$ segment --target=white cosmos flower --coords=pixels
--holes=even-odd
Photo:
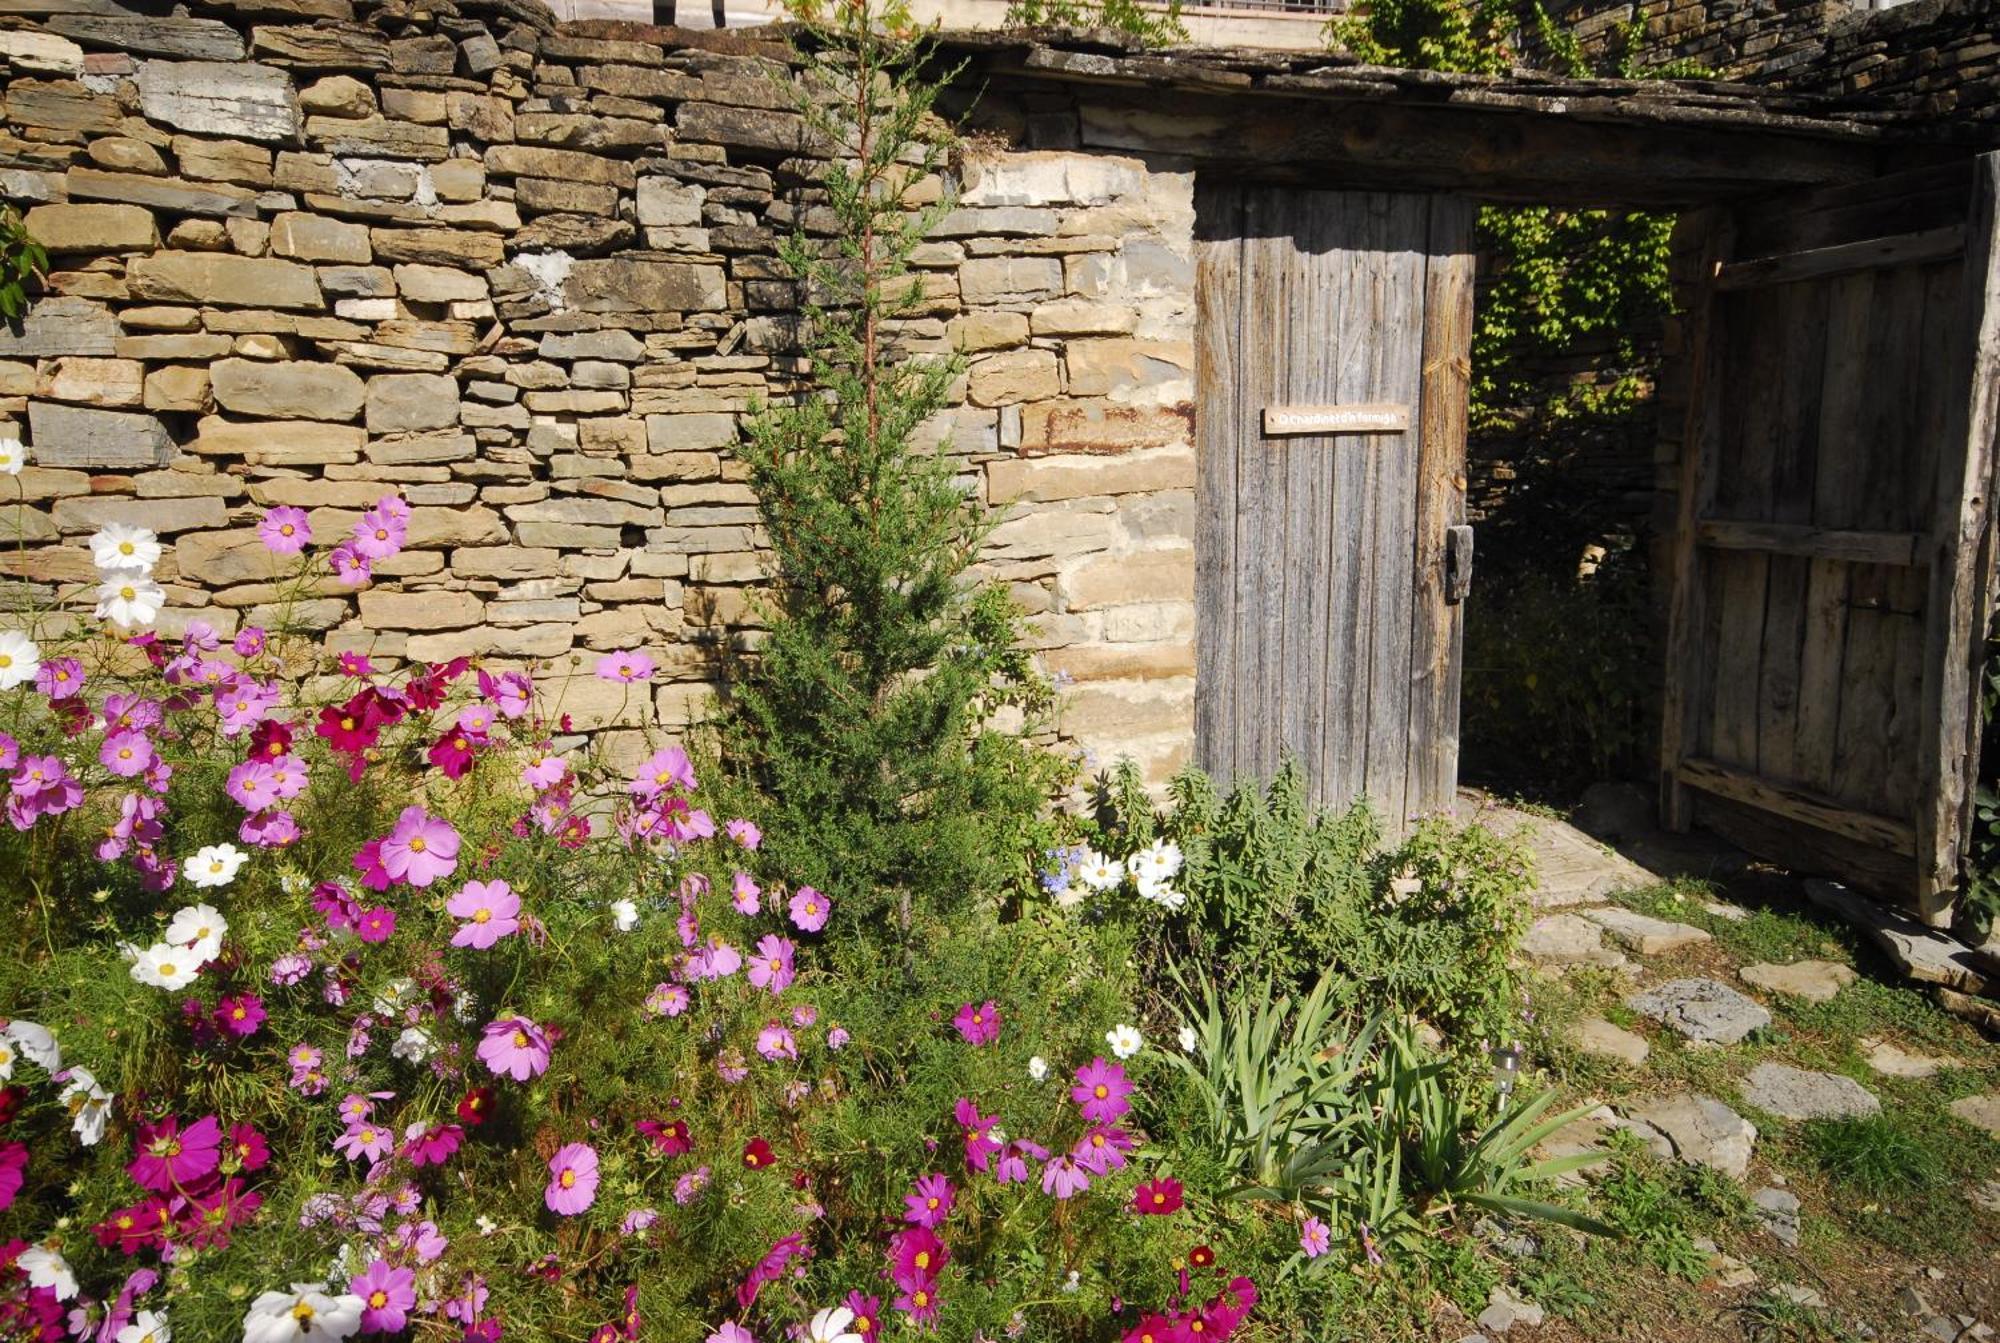
[[[1121,864],[1092,849],[1086,849],[1075,876],[1093,891],[1106,891],[1115,888],[1123,881],[1125,873]]]
[[[115,1343],[170,1343],[172,1332],[165,1314],[147,1310],[140,1310],[132,1317],[131,1321],[120,1329],[115,1337]]]
[[[855,1318],[854,1312],[843,1305],[820,1310],[813,1316],[805,1334],[810,1343],[864,1343],[863,1336],[851,1328]]]
[[[1038,1055],[1032,1057],[1029,1061],[1027,1067],[1031,1079],[1038,1082],[1046,1078],[1049,1066],[1045,1058]]]
[[[1121,1023],[1106,1033],[1106,1040],[1115,1056],[1121,1060],[1131,1058],[1143,1048],[1143,1040],[1139,1030],[1129,1025]]]
[[[31,1286],[52,1289],[58,1300],[67,1300],[76,1295],[78,1286],[70,1266],[59,1252],[40,1245],[34,1245],[21,1252],[15,1261],[17,1266],[26,1272]]]
[[[5,1038],[11,1042],[18,1054],[53,1074],[61,1069],[60,1050],[53,1034],[44,1027],[36,1023],[20,1019],[7,1022],[4,1032]]]
[[[1171,911],[1177,911],[1186,905],[1187,896],[1171,888],[1164,880],[1149,873],[1136,877],[1135,886],[1140,897]]]
[[[165,932],[165,940],[169,945],[191,951],[204,965],[219,954],[222,940],[229,928],[221,913],[209,905],[204,903],[183,908],[174,915]]]
[[[104,572],[135,570],[149,574],[161,558],[162,548],[155,533],[150,529],[118,523],[108,523],[89,539],[95,566]]]
[[[330,1294],[325,1283],[294,1283],[289,1291],[267,1291],[256,1297],[244,1319],[244,1343],[339,1343],[358,1332],[364,1303],[356,1293]]]
[[[166,943],[156,943],[139,953],[130,971],[131,977],[138,982],[170,991],[179,991],[194,982],[204,962],[191,947],[176,947]]]
[[[417,995],[416,981],[408,977],[397,977],[385,982],[374,997],[371,1003],[376,1013],[385,1016],[393,1016],[399,1014],[403,1008],[413,1002]]]
[[[622,898],[611,902],[609,907],[614,919],[614,926],[621,932],[630,932],[635,928],[639,920],[639,912],[635,902],[628,898]]]
[[[1197,1051],[1199,1040],[1198,1034],[1192,1026],[1183,1025],[1180,1029],[1178,1035],[1178,1043],[1183,1052],[1192,1054]]]
[[[1127,870],[1138,881],[1151,880],[1162,883],[1170,881],[1181,869],[1184,857],[1178,846],[1162,838],[1131,855],[1126,861]]]
[[[0,630],[0,692],[33,681],[40,667],[40,658],[38,646],[24,634],[13,630]]]
[[[26,464],[27,452],[23,444],[16,438],[9,436],[0,436],[0,475],[18,476]]]
[[[149,572],[136,569],[103,571],[95,612],[98,619],[109,619],[122,628],[144,627],[153,623],[165,601],[164,591],[152,578]]]
[[[0,1082],[9,1082],[12,1078],[14,1065],[17,1055],[10,1042],[0,1039]]]
[[[112,1097],[85,1068],[71,1068],[65,1076],[65,1084],[60,1099],[72,1116],[72,1128],[85,1146],[95,1145],[102,1139],[111,1109]]]
[[[429,1033],[421,1028],[413,1026],[403,1029],[390,1047],[391,1057],[413,1064],[424,1062],[436,1052],[436,1046]]]
[[[221,888],[230,884],[249,855],[230,844],[223,843],[200,848],[196,854],[185,861],[183,870],[187,878],[193,885],[203,888]]]

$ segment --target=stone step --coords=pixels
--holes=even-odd
[[[1881,1105],[1879,1099],[1853,1079],[1842,1075],[1804,1070],[1773,1062],[1759,1063],[1740,1085],[1740,1093],[1745,1103],[1785,1119],[1798,1120],[1856,1117],[1880,1113]]]
[[[1642,955],[1659,955],[1712,940],[1710,933],[1694,926],[1653,917],[1622,907],[1612,906],[1582,910],[1582,915],[1602,928],[1623,947]]]
[[[1764,989],[1815,1003],[1831,1001],[1844,988],[1859,977],[1852,968],[1843,964],[1821,960],[1807,960],[1787,964],[1761,963],[1741,968],[1737,973],[1744,981]]]
[[[1733,1045],[1773,1021],[1768,1008],[1718,981],[1702,978],[1686,978],[1670,981],[1628,998],[1625,1004],[1633,1010],[1669,1026],[1695,1042]]]

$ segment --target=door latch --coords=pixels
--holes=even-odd
[[[1473,576],[1474,534],[1471,525],[1460,524],[1447,527],[1444,554],[1444,599],[1449,604],[1456,604],[1464,601],[1470,591]]]

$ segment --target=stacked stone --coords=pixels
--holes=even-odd
[[[1549,6],[1549,15],[1593,65],[1603,66],[1627,55],[1626,29],[1636,22],[1641,26],[1634,54],[1640,67],[1691,60],[1716,77],[1739,78],[1775,73],[1820,56],[1828,26],[1855,7],[1852,0],[1562,0]],[[1536,34],[1524,32],[1524,60],[1542,68],[1561,69],[1561,53],[1550,50]]]
[[[1793,74],[1790,84],[1800,90],[1892,100],[1914,112],[1992,123],[2000,120],[2000,17],[1992,5],[1975,0],[1920,0],[1894,8],[1853,14],[1832,25],[1822,56]]]
[[[30,443],[18,506],[0,506],[0,596],[12,610],[44,607],[90,577],[83,537],[109,519],[144,524],[166,539],[167,632],[197,617],[222,630],[279,618],[279,568],[253,533],[263,507],[296,504],[328,540],[389,489],[413,505],[409,547],[357,594],[328,581],[285,607],[290,618],[380,659],[470,656],[537,669],[577,726],[632,752],[641,724],[682,725],[710,690],[724,643],[755,639],[754,586],[768,566],[752,494],[730,449],[754,403],[798,392],[802,370],[787,315],[796,300],[775,249],[799,221],[816,226],[818,164],[790,98],[784,48],[754,38],[600,23],[557,26],[530,0],[359,9],[349,0],[244,0],[192,6],[188,17],[10,8],[0,30],[0,190],[56,258],[48,295],[0,339],[0,431]],[[1077,681],[1064,729],[1098,754],[1135,752],[1156,778],[1182,758],[1192,717],[1192,178],[1117,158],[998,151],[965,165],[963,199],[919,255],[922,304],[902,332],[910,348],[966,352],[959,405],[929,430],[985,501],[1009,508],[984,563],[1036,616],[1049,669]],[[649,647],[663,664],[650,698],[573,673],[603,649]]]

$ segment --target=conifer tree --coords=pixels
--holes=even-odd
[[[823,11],[813,3],[793,6],[800,26],[796,96],[810,136],[829,160],[821,183],[835,229],[831,238],[796,231],[779,253],[797,280],[813,387],[795,401],[762,409],[741,448],[775,563],[764,644],[738,661],[719,725],[726,774],[751,792],[782,871],[878,918],[875,927],[907,933],[917,915],[947,912],[994,891],[1029,858],[1031,834],[1060,769],[1020,728],[1046,707],[1049,693],[1019,646],[1019,611],[1003,587],[972,582],[967,572],[990,525],[951,458],[930,444],[961,365],[954,359],[905,349],[922,285],[910,258],[952,198],[948,187],[922,208],[913,199],[946,178],[953,137],[933,109],[943,81],[924,74],[928,50],[901,0],[882,6],[859,0]]]

